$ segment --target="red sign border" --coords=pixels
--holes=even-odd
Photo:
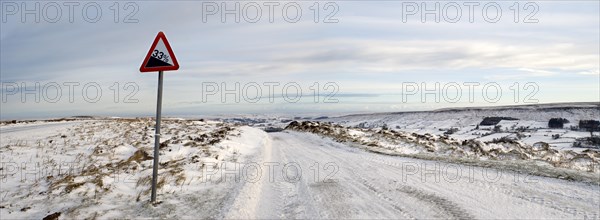
[[[161,30],[157,35],[144,60],[140,68],[140,72],[146,72],[163,71],[179,70],[179,65],[177,60],[165,35]],[[156,46],[160,38],[161,39],[162,39],[169,53],[170,54],[174,65],[173,66],[157,67],[153,67],[147,68],[145,67],[150,58],[152,53]]]

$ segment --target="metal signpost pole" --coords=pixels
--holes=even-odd
[[[156,202],[156,194],[157,180],[159,161],[159,156],[160,136],[161,113],[162,99],[163,77],[163,71],[159,71],[158,86],[157,104],[156,117],[155,140],[153,164],[152,188],[151,197],[151,202],[154,203]]]
[[[153,72],[158,71],[158,89],[157,100],[155,134],[155,142],[154,151],[151,194],[151,204],[156,205],[157,203],[156,198],[158,177],[159,157],[160,139],[161,135],[160,131],[161,121],[162,97],[163,83],[163,71],[179,70],[179,65],[167,39],[163,32],[159,32],[156,37],[140,68],[140,72]]]

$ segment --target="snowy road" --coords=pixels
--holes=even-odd
[[[270,143],[266,144],[255,160],[256,164],[261,164],[261,178],[257,181],[246,181],[233,191],[233,202],[225,211],[224,218],[377,218],[412,219],[435,218],[478,218],[493,219],[503,218],[518,219],[527,218],[598,219],[600,206],[600,186],[562,180],[524,175],[506,171],[381,155],[370,153],[310,134],[294,132],[271,133]],[[294,172],[298,168],[302,172]]]

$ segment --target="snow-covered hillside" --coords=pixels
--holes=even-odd
[[[1,127],[0,153],[1,159],[0,216],[4,219],[39,219],[52,215],[64,218],[135,218],[139,217],[186,218],[207,218],[216,216],[230,186],[226,184],[216,184],[203,176],[206,166],[219,167],[223,164],[243,161],[260,147],[267,138],[266,134],[260,130],[248,127],[241,127],[214,121],[164,120],[162,128],[158,190],[162,204],[155,208],[149,204],[152,163],[154,121],[149,119],[117,119],[113,120],[81,120],[66,122],[35,122],[6,125]]]
[[[583,129],[576,129],[580,120],[600,120],[600,103],[568,103],[566,104],[549,104],[514,106],[470,108],[442,109],[433,111],[383,113],[352,115],[322,119],[321,121],[327,121],[342,125],[363,128],[379,128],[386,127],[393,130],[422,134],[448,135],[459,140],[467,140],[474,139],[482,141],[491,141],[495,139],[508,138],[532,145],[538,142],[544,142],[557,149],[568,149],[580,152],[586,148],[573,148],[573,143],[577,142],[578,138],[590,137],[590,132]],[[479,125],[485,117],[510,117],[518,120],[502,120],[494,126]],[[564,118],[570,122],[564,124],[562,129],[549,128],[548,123],[551,118]],[[594,132],[597,137],[600,132]]]

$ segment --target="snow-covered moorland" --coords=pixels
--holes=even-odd
[[[149,204],[152,164],[154,121],[150,119],[112,119],[108,120],[83,120],[56,122],[35,122],[3,125],[0,143],[1,167],[0,215],[4,219],[40,219],[45,217],[80,218],[176,217],[181,218],[211,218],[218,214],[226,195],[229,185],[207,181],[203,175],[206,166],[217,166],[221,164],[243,161],[245,155],[252,154],[268,137],[260,130],[243,126],[237,126],[214,121],[172,119],[163,121],[160,151],[160,165],[158,187],[160,206],[154,208]]]
[[[600,134],[596,131],[591,132],[578,126],[580,121],[600,119],[600,105],[596,103],[570,103],[568,104],[552,104],[520,106],[446,109],[432,111],[365,114],[326,118],[315,121],[292,122],[285,128],[293,130],[315,133],[374,152],[432,160],[439,160],[499,168],[505,168],[537,175],[600,183],[600,145],[596,143],[588,143],[588,140],[598,141]],[[564,120],[560,128],[550,128],[549,122],[552,118]]]
[[[332,138],[339,142],[350,143],[374,152],[403,156],[415,157],[425,159],[441,160],[493,166],[500,168],[511,166],[522,171],[532,172],[539,175],[595,182],[600,182],[598,178],[600,171],[600,152],[588,149],[579,153],[568,150],[555,150],[546,145],[532,145],[523,144],[517,141],[504,140],[492,142],[484,142],[477,140],[466,140],[462,141],[446,136],[441,136],[429,134],[424,135],[413,133],[383,129],[373,129],[351,128],[329,123],[305,121],[301,122],[293,121],[285,129],[315,133]]]
[[[326,121],[341,125],[362,128],[379,128],[386,127],[392,130],[402,131],[424,135],[428,134],[435,135],[445,135],[461,140],[479,140],[485,142],[504,138],[515,140],[531,145],[539,142],[543,142],[558,150],[570,150],[581,152],[587,148],[576,148],[572,147],[583,139],[590,137],[590,132],[585,129],[579,128],[579,122],[583,120],[600,120],[600,103],[554,103],[552,104],[542,104],[511,106],[489,107],[451,108],[429,111],[380,113],[372,114],[360,114],[326,118],[319,121]],[[553,118],[565,119],[565,123],[558,128],[549,128],[549,120]],[[489,124],[481,123],[486,119],[504,119]],[[595,135],[600,137],[600,132],[596,131]],[[592,148],[600,148],[600,145],[596,145]]]

